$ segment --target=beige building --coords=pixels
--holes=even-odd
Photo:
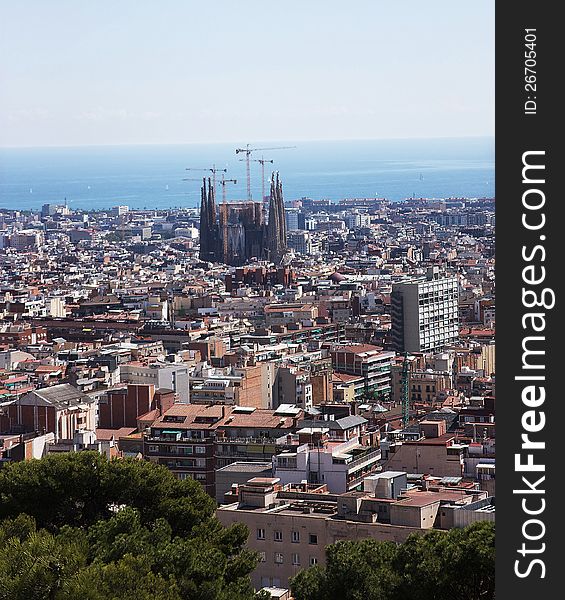
[[[265,320],[267,327],[278,326],[284,326],[296,323],[302,323],[305,321],[314,321],[318,316],[318,306],[310,304],[272,304],[264,307]]]
[[[226,526],[239,522],[246,524],[250,531],[248,546],[259,553],[260,561],[252,576],[252,582],[258,588],[266,586],[286,587],[289,579],[301,570],[313,565],[325,563],[325,546],[341,540],[371,538],[399,542],[403,542],[409,534],[420,530],[416,528],[398,527],[384,524],[355,522],[342,519],[335,519],[336,508],[335,503],[324,508],[323,504],[316,507],[305,502],[300,503],[300,493],[295,503],[291,498],[280,498],[283,502],[276,505],[280,487],[276,478],[255,478],[239,488],[239,502],[219,507],[217,515],[221,523]],[[305,496],[316,496],[312,493]]]
[[[414,441],[396,442],[389,445],[382,444],[383,460],[383,468],[417,474],[422,473],[444,477],[462,477],[464,468],[464,460],[468,446],[457,443],[453,434],[445,434],[430,439],[424,438]]]
[[[338,403],[352,403],[356,397],[356,391],[358,391],[357,396],[361,398],[364,388],[364,378],[360,376],[349,375],[341,373],[334,373],[332,375],[332,380],[334,401]]]
[[[200,375],[192,375],[190,382],[190,401],[194,404],[214,404],[219,403],[246,407],[263,408],[272,408],[273,404],[272,395],[274,372],[273,365],[268,363],[262,363],[253,366],[239,367],[209,368],[202,371]]]
[[[434,527],[443,528],[442,518],[454,522],[453,512],[442,509],[449,507],[459,509],[486,498],[487,494],[473,487],[436,487],[431,490],[427,481],[422,482],[422,486],[407,490],[407,474],[398,472],[386,472],[366,478],[363,491],[340,494],[329,494],[325,485],[291,484],[282,486],[278,478],[256,477],[241,485],[233,485],[232,492],[225,495],[226,503],[218,508],[217,516],[225,527],[240,521],[249,527],[248,547],[260,554],[260,561],[252,576],[252,582],[258,588],[267,586],[286,587],[289,579],[303,569],[316,564],[325,564],[325,547],[341,540],[373,539],[401,543],[412,533],[421,533]]]
[[[409,371],[409,397],[411,403],[422,403],[431,404],[437,402],[437,397],[442,391],[453,388],[453,383],[449,373],[430,370],[424,370],[414,369]],[[391,374],[392,384],[391,400],[395,402],[401,402],[402,398],[402,364],[400,363],[392,366]]]

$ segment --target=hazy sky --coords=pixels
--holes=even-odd
[[[275,140],[352,139],[494,135],[494,1],[414,0],[239,0],[0,0],[0,146],[15,146],[211,142],[248,142]]]

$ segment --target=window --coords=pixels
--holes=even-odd
[[[159,448],[157,445],[149,445],[149,452],[157,452]]]
[[[297,566],[301,565],[300,564],[300,555],[297,553],[293,553],[292,556],[292,565]]]
[[[259,553],[259,561],[262,562],[266,562],[266,552],[262,552],[264,551],[260,552]]]
[[[300,535],[299,531],[292,531],[291,535],[291,539],[292,543],[299,543],[300,541]]]
[[[317,558],[315,557],[310,557],[309,563],[311,567],[317,564],[318,562]]]
[[[205,454],[206,452],[206,448],[202,446],[196,446],[195,449],[197,454]]]
[[[309,537],[309,544],[316,545],[318,544],[318,536],[315,534],[310,534]]]
[[[274,541],[282,542],[283,538],[282,531],[275,530],[274,533]]]
[[[277,564],[283,564],[284,560],[283,554],[278,552],[274,554],[274,562]]]
[[[257,539],[260,540],[264,540],[265,538],[265,529],[261,528],[258,528],[257,531]]]

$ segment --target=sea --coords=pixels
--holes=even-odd
[[[30,148],[0,148],[0,209],[37,210],[45,203],[66,204],[72,209],[104,210],[120,204],[138,209],[152,208],[198,207],[202,177],[211,175],[210,168],[227,169],[225,173],[218,171],[216,177],[237,180],[225,183],[227,201],[245,200],[247,196],[245,153],[235,153],[236,148],[246,148],[244,144],[180,144],[176,145],[136,145]],[[494,137],[469,138],[402,139],[350,141],[272,142],[250,144],[253,159],[273,160],[265,165],[265,186],[268,194],[268,180],[273,170],[280,171],[285,201],[306,197],[336,201],[345,198],[386,198],[392,201],[413,197],[439,198],[458,197],[474,198],[495,197]],[[251,162],[252,199],[260,200],[262,193],[262,170],[260,162]],[[217,202],[222,200],[222,186],[217,184]]]

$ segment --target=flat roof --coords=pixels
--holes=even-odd
[[[217,470],[217,472],[258,472],[262,472],[267,469],[272,470],[272,462],[241,462],[236,462],[225,466]]]

